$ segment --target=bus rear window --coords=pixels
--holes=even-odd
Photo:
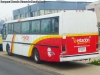
[[[59,20],[57,16],[56,18],[52,18],[52,21],[51,26],[52,24],[51,28],[51,32],[54,33],[58,33],[59,27]]]

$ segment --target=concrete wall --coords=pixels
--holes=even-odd
[[[97,16],[98,24],[100,24],[100,1],[96,2],[95,2],[91,4],[86,6],[86,9],[89,10],[93,10],[94,8],[94,12],[95,11]]]

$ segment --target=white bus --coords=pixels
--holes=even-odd
[[[70,11],[63,11],[59,13],[50,14],[41,16],[25,18],[26,19],[14,20],[6,22],[5,23],[3,26],[3,50],[5,51],[10,55],[16,54],[28,57],[33,57],[36,63],[40,63],[41,60],[52,62],[60,62],[77,60],[81,60],[88,59],[99,56],[99,53],[97,49],[98,47],[98,34],[97,21],[95,12],[89,11],[77,11],[74,10]]]

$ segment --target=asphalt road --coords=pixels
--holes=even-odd
[[[5,59],[1,57],[0,58],[0,75],[58,75],[55,73],[50,72],[43,70],[41,70],[37,68],[33,67],[31,68],[23,64],[19,64],[18,62],[10,61],[12,60]]]

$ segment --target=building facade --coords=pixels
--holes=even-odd
[[[86,6],[86,9],[89,10],[95,11],[97,16],[98,25],[100,26],[100,1],[99,1],[92,3]]]
[[[38,3],[31,5],[29,5],[25,7],[18,9],[14,10],[13,13],[13,19],[17,19],[21,18],[32,17],[37,16],[44,15],[52,13],[56,13],[61,11],[64,10],[85,10],[86,9],[86,5],[90,4],[92,2],[76,2],[62,1],[46,1],[43,3]]]

